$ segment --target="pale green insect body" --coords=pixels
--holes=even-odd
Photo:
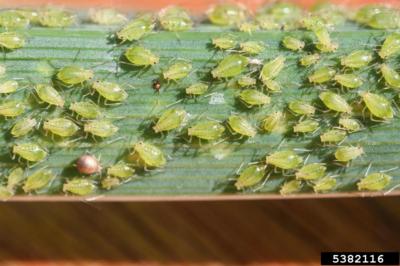
[[[90,121],[85,124],[84,125],[84,132],[89,133],[95,136],[101,137],[102,138],[106,138],[111,136],[115,134],[119,129],[117,126],[113,125],[110,121],[104,119],[100,119],[98,120],[94,120]]]
[[[318,62],[320,58],[320,55],[316,53],[314,54],[306,55],[301,58],[300,61],[300,65],[306,67],[310,66]]]
[[[107,175],[119,178],[120,179],[127,179],[131,177],[135,174],[135,169],[130,166],[127,164],[121,161],[111,166],[107,169]]]
[[[345,131],[341,130],[332,129],[330,130],[329,130],[320,135],[320,139],[322,143],[338,143],[344,140],[345,139],[347,135]]]
[[[189,87],[185,89],[185,93],[188,95],[190,95],[197,96],[202,95],[207,92],[208,88],[209,88],[207,84],[201,83],[196,83],[189,86]]]
[[[7,189],[7,187],[3,185],[0,185],[0,200],[2,201],[6,201],[13,196],[14,196],[14,192]]]
[[[341,127],[346,130],[350,132],[354,132],[358,131],[362,129],[362,126],[358,120],[351,118],[343,117],[341,118],[340,118],[338,122]]]
[[[158,14],[158,18],[162,28],[168,31],[177,32],[182,31],[186,31],[192,28],[193,24],[192,20],[188,14],[183,8],[175,6],[171,6],[161,10]]]
[[[43,127],[44,130],[50,132],[55,135],[62,137],[69,137],[74,135],[78,132],[79,128],[74,122],[69,119],[63,118],[52,118],[54,119],[49,119],[44,122]]]
[[[293,132],[298,133],[308,133],[316,131],[319,127],[319,123],[316,121],[311,119],[307,119],[299,122],[293,126]]]
[[[39,22],[39,13],[37,10],[29,8],[20,8],[16,10],[13,10],[20,16],[21,16],[29,21],[30,24],[38,24]]]
[[[232,49],[236,47],[238,43],[237,39],[233,36],[229,35],[224,35],[226,36],[221,36],[213,38],[212,39],[212,43],[215,47],[219,49],[224,50]]]
[[[238,30],[246,33],[251,34],[256,31],[260,29],[260,27],[256,22],[252,21],[247,21],[240,23],[238,26]]]
[[[92,194],[96,190],[96,186],[93,180],[86,178],[74,178],[72,179],[67,181],[63,186],[63,192],[68,192],[72,194],[80,196],[84,196]]]
[[[30,23],[30,20],[21,15],[17,10],[7,10],[0,12],[0,26],[4,27],[5,29],[9,29],[24,28],[28,27]]]
[[[63,98],[60,94],[55,88],[50,85],[46,84],[37,84],[34,89],[39,99],[44,102],[48,104],[60,107],[63,107],[65,102]]]
[[[256,135],[257,131],[254,127],[247,119],[242,116],[236,115],[232,115],[227,119],[227,124],[229,128],[233,134],[238,134],[242,136],[249,137],[253,137]]]
[[[127,21],[127,17],[123,14],[114,9],[110,8],[104,8],[102,9],[90,9],[88,13],[90,20],[95,23],[101,25],[118,25],[123,23]]]
[[[281,151],[278,151],[271,154],[266,157],[266,164],[269,164],[281,169],[286,170],[296,169],[303,161],[303,158],[295,153],[294,151],[290,150],[285,150]]]
[[[360,92],[360,95],[367,108],[372,115],[380,119],[387,120],[391,120],[394,116],[394,112],[390,102],[388,99],[381,95],[369,92]]]
[[[206,120],[197,123],[188,129],[188,135],[190,136],[194,136],[200,139],[207,140],[214,140],[218,139],[222,136],[225,131],[225,127],[218,122],[211,120]]]
[[[15,190],[25,178],[24,174],[24,170],[22,168],[18,167],[18,168],[13,169],[9,174],[7,178],[7,185],[6,187],[8,191],[12,192],[16,191]]]
[[[348,146],[338,147],[334,154],[337,161],[342,162],[348,162],[357,158],[363,154],[364,152],[363,148],[361,147]]]
[[[335,76],[336,72],[333,68],[327,67],[323,67],[316,69],[312,74],[308,76],[308,79],[310,83],[314,83],[319,84],[325,83],[331,80]]]
[[[269,104],[271,100],[270,97],[259,91],[254,89],[246,89],[242,91],[241,91],[238,97],[246,106],[250,108],[251,107],[265,105]]]
[[[16,32],[4,32],[0,33],[0,47],[11,50],[17,49],[21,48],[25,46],[25,38],[20,34]]]
[[[337,74],[334,76],[334,80],[342,86],[350,89],[357,88],[361,86],[362,86],[363,82],[361,78],[354,74]]]
[[[256,22],[257,22],[261,29],[268,30],[276,30],[281,28],[281,26],[274,18],[267,14],[257,14],[255,18]]]
[[[265,46],[263,42],[257,41],[248,41],[246,42],[240,43],[240,48],[243,53],[251,55],[257,55],[261,53],[265,50]]]
[[[288,181],[283,184],[280,189],[280,194],[283,195],[288,195],[297,193],[301,191],[302,187],[302,182],[299,180],[290,180],[292,181]]]
[[[320,93],[319,97],[326,107],[336,112],[345,113],[349,113],[353,112],[351,107],[343,97],[338,94],[334,93],[330,91],[325,91],[321,93]]]
[[[35,128],[37,124],[37,120],[33,118],[27,117],[29,118],[24,118],[17,121],[12,128],[11,131],[12,136],[17,138],[20,137],[27,135],[30,132]]]
[[[321,178],[325,176],[326,168],[327,170],[326,164],[322,163],[310,163],[312,164],[307,164],[302,167],[295,173],[296,179],[303,180],[315,180]]]
[[[251,187],[257,184],[264,178],[265,174],[265,168],[267,168],[263,165],[251,165],[242,170],[241,172],[235,183],[235,187],[239,190]]]
[[[46,187],[55,177],[51,170],[44,169],[40,169],[27,177],[23,187],[23,189],[26,193],[42,189]]]
[[[142,141],[137,143],[133,146],[133,155],[135,155],[139,161],[139,163],[145,167],[148,167],[157,168],[165,166],[166,162],[166,159],[164,154],[163,151],[154,145],[149,143],[143,142]]]
[[[305,42],[297,38],[289,36],[285,36],[282,41],[282,45],[286,48],[293,51],[299,51],[303,49],[305,45]]]
[[[332,190],[336,187],[337,183],[337,180],[333,177],[327,176],[316,180],[313,185],[313,189],[316,193],[320,193],[327,192]]]
[[[288,106],[290,110],[294,113],[298,115],[305,115],[309,116],[314,114],[316,110],[316,108],[310,104],[306,102],[297,100],[295,101],[290,102]]]
[[[369,4],[359,8],[355,14],[353,19],[357,22],[361,24],[367,24],[371,17],[372,17],[376,14],[380,13],[385,10],[387,9],[387,7],[383,5],[373,4]]]
[[[69,66],[67,66],[60,69],[56,75],[57,79],[67,85],[72,85],[83,84],[83,83],[92,79],[94,75],[93,71],[89,69],[85,69],[85,68],[73,65]]]
[[[102,114],[102,113],[99,106],[92,102],[88,101],[83,101],[81,102],[76,102],[72,103],[69,107],[70,110],[74,112],[79,116],[86,119],[95,119],[99,118]]]
[[[247,16],[247,13],[244,7],[240,5],[231,3],[223,3],[212,6],[206,13],[207,15],[212,24],[223,26],[228,26],[236,24],[239,24],[245,20]]]
[[[256,85],[257,80],[256,79],[246,75],[239,77],[238,81],[237,79],[237,83],[240,87],[245,88],[243,87],[248,87]]]
[[[121,180],[120,179],[115,177],[107,176],[107,177],[101,180],[101,187],[104,189],[109,190],[120,185],[121,184]]]
[[[398,89],[400,89],[400,74],[395,70],[387,64],[382,64],[380,68],[382,75],[386,83],[387,84],[391,87]]]
[[[269,133],[281,133],[285,132],[287,127],[285,114],[283,112],[277,111],[267,116],[262,122],[262,126],[261,126],[263,130]]]
[[[383,59],[387,59],[400,52],[400,34],[398,33],[393,33],[386,37],[386,38],[379,52],[378,51],[379,56]]]
[[[277,77],[284,67],[285,65],[285,57],[280,55],[274,59],[269,61],[264,64],[262,68],[260,74],[260,78],[261,80],[265,85],[266,81],[271,80]]]
[[[10,81],[6,81],[0,84],[0,94],[7,94],[11,93],[16,92],[19,86],[18,82],[13,80],[8,80]]]
[[[25,112],[26,107],[24,103],[20,101],[12,100],[8,100],[10,101],[6,101],[0,104],[0,115],[6,117],[16,117],[20,115]]]
[[[154,19],[152,15],[150,14],[145,14],[136,18],[129,22],[116,33],[117,38],[123,41],[121,42],[138,40],[151,33],[153,30],[155,26]]]
[[[341,59],[341,65],[347,67],[352,68],[356,68],[356,69],[364,67],[368,65],[373,59],[373,53],[367,50],[357,50],[352,52],[348,55],[342,58]]]
[[[358,190],[379,191],[383,190],[383,189],[389,185],[392,179],[392,177],[391,176],[384,173],[371,173],[366,176],[360,180],[357,184]]]
[[[116,102],[121,102],[126,100],[128,96],[128,93],[122,88],[121,88],[119,84],[111,82],[105,81],[97,81],[93,83],[92,88],[94,90],[105,99],[109,101]]]
[[[312,30],[316,37],[317,37],[318,41],[315,46],[321,52],[325,53],[329,53],[333,52],[338,49],[338,44],[331,41],[330,35],[325,25],[321,26],[318,26],[314,27],[313,28]]]
[[[136,66],[151,66],[157,64],[159,61],[159,56],[156,55],[148,49],[145,48],[141,46],[134,46],[127,49],[124,54],[127,60],[131,63]]]
[[[165,131],[168,131],[179,128],[182,124],[187,115],[186,111],[180,108],[173,108],[175,109],[170,109],[164,112],[160,117],[157,122],[153,127],[153,130],[157,133]]]
[[[398,11],[394,9],[389,9],[385,10],[380,13],[373,15],[368,21],[367,25],[375,29],[396,29],[400,27],[400,19],[399,15],[400,15]]]
[[[32,142],[26,142],[28,143],[24,143],[16,144],[14,145],[12,150],[13,154],[17,155],[26,160],[32,162],[38,162],[44,160],[47,156],[48,154],[46,150],[45,150],[37,144]]]
[[[163,75],[164,79],[176,81],[184,78],[188,76],[190,73],[192,69],[192,65],[190,62],[183,60],[178,60],[170,65],[163,71]]]
[[[242,73],[246,68],[249,63],[249,59],[246,57],[242,55],[238,54],[232,54],[227,56],[219,62],[219,64],[213,69],[211,73],[214,78],[227,78],[236,76]]]
[[[67,11],[61,9],[55,8],[49,8],[41,10],[40,11],[38,15],[40,25],[47,27],[66,27],[70,26],[76,22],[76,17],[72,14]]]
[[[267,88],[270,92],[275,93],[281,92],[282,89],[280,84],[278,84],[280,83],[274,80],[266,80],[264,83]]]

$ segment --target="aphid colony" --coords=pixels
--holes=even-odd
[[[221,57],[208,73],[213,82],[224,84],[234,82],[237,89],[235,96],[245,111],[233,112],[222,121],[211,119],[190,120],[188,112],[182,107],[168,107],[158,114],[151,127],[154,134],[161,136],[173,131],[179,131],[189,138],[188,143],[197,142],[221,143],[228,138],[235,140],[252,139],[258,134],[285,134],[293,138],[317,137],[320,148],[330,149],[329,160],[308,162],[307,155],[313,155],[313,150],[299,151],[294,149],[278,148],[256,161],[240,167],[234,184],[237,189],[246,191],[262,187],[271,175],[285,176],[285,182],[281,184],[280,193],[286,195],[305,191],[310,188],[317,193],[329,192],[337,188],[339,179],[328,173],[327,169],[337,167],[343,169],[362,157],[366,150],[360,145],[345,144],[346,138],[351,134],[362,130],[367,123],[390,123],[396,114],[392,99],[382,90],[366,90],[361,73],[375,67],[389,91],[400,88],[400,75],[393,65],[393,60],[400,52],[400,33],[388,33],[382,41],[382,45],[374,50],[368,48],[356,49],[340,56],[336,65],[325,60],[340,49],[340,43],[331,36],[332,28],[349,20],[377,29],[391,29],[400,27],[399,15],[397,10],[379,6],[365,6],[353,14],[331,4],[319,4],[309,14],[293,4],[276,2],[261,10],[252,18],[247,10],[241,5],[223,3],[211,7],[207,12],[207,21],[219,26],[229,26],[247,34],[245,38],[233,32],[211,36],[211,45]],[[7,172],[6,184],[0,185],[0,197],[7,198],[17,193],[19,186],[26,193],[40,192],[58,176],[48,167],[39,167],[32,172],[28,169],[44,162],[51,153],[43,143],[32,138],[33,131],[46,133],[54,141],[77,141],[89,135],[96,140],[115,137],[120,130],[104,111],[107,104],[123,104],[130,95],[116,82],[95,79],[94,71],[74,64],[57,69],[51,82],[31,85],[30,93],[39,106],[52,110],[63,110],[56,115],[43,118],[28,114],[34,111],[27,101],[4,98],[0,103],[0,116],[14,120],[9,134],[16,140],[11,146],[11,155],[20,164]],[[112,9],[89,10],[90,22],[102,25],[119,25],[114,35],[119,44],[127,45],[122,54],[126,64],[145,69],[161,64],[160,55],[145,46],[140,40],[160,29],[174,32],[179,39],[179,32],[191,30],[194,26],[194,22],[185,10],[176,6],[164,8],[155,15],[148,13],[140,14],[130,20],[124,14]],[[148,171],[166,166],[168,157],[159,146],[147,141],[139,140],[130,145],[127,158],[110,165],[103,165],[102,160],[89,153],[81,155],[73,163],[77,176],[64,182],[62,189],[65,193],[84,196],[95,193],[98,188],[110,189],[130,180],[141,169]],[[0,47],[7,53],[24,47],[29,40],[20,30],[31,25],[47,27],[69,27],[79,22],[77,16],[63,9],[48,7],[38,10],[22,9],[0,11],[0,26],[6,30],[0,33]],[[286,89],[281,79],[289,65],[288,53],[298,56],[298,67],[308,70],[303,83],[318,92],[313,99],[292,99],[282,108],[275,107],[275,102]],[[197,70],[189,59],[175,58],[161,68],[161,72],[149,87],[159,93],[164,82],[177,84]],[[285,52],[272,55],[266,52],[267,43],[251,39],[252,34],[259,30],[288,30],[299,29],[310,31],[312,38],[312,43],[297,31],[285,33],[280,42],[280,49]],[[382,172],[368,173],[357,182],[357,190],[379,191],[388,188],[392,178],[389,174]],[[185,96],[202,97],[211,90],[210,83],[203,80],[184,87]],[[67,89],[87,90],[98,97],[99,103],[86,99],[71,102],[64,96]],[[9,79],[0,82],[0,94],[6,96],[14,94],[22,87],[18,80]],[[250,113],[254,110],[267,110],[263,117],[254,119]]]

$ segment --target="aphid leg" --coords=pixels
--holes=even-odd
[[[394,186],[385,192],[384,191],[383,195],[387,195],[391,193],[395,190],[400,187],[400,184],[398,184]]]
[[[364,175],[364,177],[367,176],[372,166],[372,162],[370,162],[368,166]]]
[[[236,171],[235,173],[237,174],[235,175],[239,175],[240,171],[244,164],[244,162],[242,162],[239,167]]]
[[[306,165],[308,161],[311,154],[308,154],[304,161],[304,165]]]
[[[252,191],[254,192],[258,191],[264,187],[267,181],[268,181],[271,174],[271,172],[269,172],[266,177],[265,177],[263,182],[261,183],[263,184],[261,184]]]

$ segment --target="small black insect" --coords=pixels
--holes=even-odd
[[[159,92],[161,88],[161,84],[159,80],[157,79],[155,79],[154,81],[153,79],[152,86],[154,90],[154,91]]]

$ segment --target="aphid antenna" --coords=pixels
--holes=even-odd
[[[293,151],[304,152],[311,152],[314,150],[307,149],[297,148],[293,148]]]
[[[364,175],[364,177],[367,176],[372,166],[372,162],[371,161],[368,165],[368,166]]]
[[[384,196],[388,195],[398,188],[400,187],[400,183],[396,185],[391,188],[383,193],[383,195],[386,195]]]
[[[170,107],[171,107],[178,104],[179,102],[180,104],[183,100],[184,99],[181,99],[177,100],[177,101],[166,106],[165,106],[164,110],[169,108]]]
[[[308,154],[303,163],[303,165],[306,165],[308,161],[311,154]]]
[[[279,150],[285,142],[286,140],[287,139],[283,138],[278,145],[276,149]]]

